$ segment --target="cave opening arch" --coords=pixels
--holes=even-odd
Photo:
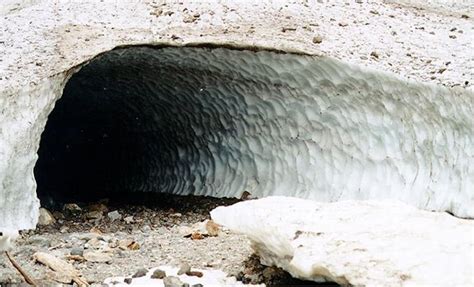
[[[91,60],[69,79],[61,97],[50,115],[41,138],[38,160],[34,172],[38,184],[37,193],[42,200],[52,197],[60,201],[95,200],[103,197],[114,198],[124,195],[167,193],[181,195],[201,195],[217,197],[239,197],[247,192],[256,197],[283,195],[328,202],[351,199],[396,199],[427,210],[443,210],[467,217],[472,217],[470,189],[472,185],[471,153],[472,141],[472,113],[462,107],[473,103],[469,97],[456,96],[455,91],[404,81],[394,76],[347,65],[331,58],[254,49],[231,49],[227,47],[193,47],[135,46],[118,48],[104,53]],[[445,106],[458,111],[446,113]]]
[[[256,79],[251,70],[235,70],[230,67],[246,60],[231,56],[236,53],[255,53],[249,51],[209,48],[187,48],[135,46],[115,49],[100,55],[81,67],[69,80],[49,117],[41,139],[37,163],[34,170],[37,186],[37,194],[43,204],[50,202],[91,201],[103,198],[130,198],[141,192],[140,196],[162,193],[206,195],[221,197],[238,197],[245,191],[256,187],[259,175],[253,155],[260,155],[243,137],[257,130],[262,122],[257,108],[249,106],[249,101],[256,101],[258,90],[265,94],[268,88],[265,79]],[[256,61],[255,68],[262,66]],[[234,60],[226,60],[227,55]]]

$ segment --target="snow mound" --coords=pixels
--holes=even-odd
[[[446,213],[438,213],[423,211],[399,202],[381,201],[344,201],[333,203],[324,203],[288,197],[269,197],[263,199],[241,202],[228,207],[219,207],[211,212],[213,220],[236,232],[246,234],[252,242],[252,246],[265,265],[275,265],[286,270],[294,277],[316,281],[334,281],[338,283],[365,286],[412,286],[416,285],[463,286],[474,284],[473,270],[474,250],[474,222],[453,217]]]

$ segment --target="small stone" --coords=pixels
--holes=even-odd
[[[29,238],[28,238],[26,242],[31,245],[39,246],[44,247],[50,247],[51,245],[51,241],[47,238],[43,236],[38,235],[34,235]]]
[[[442,73],[446,71],[448,69],[445,67],[441,68],[438,70],[438,73],[442,74]]]
[[[91,252],[86,252],[84,253],[84,257],[87,261],[91,262],[102,263],[110,263],[112,260],[112,258],[107,254],[101,252],[89,251]]]
[[[371,14],[378,15],[379,15],[379,12],[375,10],[371,10],[369,11]]]
[[[208,220],[206,224],[206,229],[209,235],[214,237],[219,235],[220,228],[221,227],[212,220]]]
[[[202,276],[203,278],[203,273],[199,271],[191,271],[184,273],[189,276],[193,276],[201,278]]]
[[[103,213],[104,213],[108,212],[108,208],[105,204],[101,203],[93,203],[95,204],[90,204],[87,208],[87,209],[89,212],[96,211]]]
[[[54,218],[58,220],[62,220],[66,218],[65,217],[64,214],[58,211],[55,211],[52,213]]]
[[[361,4],[363,3],[363,0],[355,0],[356,3]]]
[[[189,264],[185,263],[182,263],[177,273],[177,275],[180,275],[185,274],[191,271],[191,268]]]
[[[205,286],[199,283],[191,285],[193,287],[201,287]]]
[[[202,234],[198,232],[193,232],[191,235],[191,239],[194,240],[200,240],[204,239],[204,238],[203,234]]]
[[[119,248],[123,250],[138,250],[140,249],[140,245],[135,241],[131,239],[125,239],[123,240],[119,240],[117,245],[118,245]]]
[[[244,191],[241,196],[240,199],[245,201],[246,200],[252,199],[251,194],[250,192],[246,191]]]
[[[81,213],[82,211],[82,210],[77,204],[73,203],[68,203],[70,204],[65,204],[63,207],[63,211],[68,215],[77,215]]]
[[[372,51],[370,55],[371,56],[378,59],[379,57],[379,56],[378,52],[374,51]]]
[[[314,36],[312,41],[314,44],[318,44],[322,43],[323,39],[320,35],[316,35],[318,36]]]
[[[174,213],[169,215],[171,216],[169,217],[174,217],[178,218],[182,217],[182,214],[180,213]]]
[[[44,208],[40,208],[39,211],[38,225],[44,226],[52,224],[56,222],[56,221],[54,217],[51,213],[51,212]]]
[[[461,18],[465,19],[469,19],[471,17],[467,16],[469,15],[463,14],[462,13]]]
[[[68,232],[69,228],[70,227],[65,226],[61,226],[60,231],[60,233],[64,233]]]
[[[131,284],[132,282],[132,278],[125,278],[124,281],[126,284]]]
[[[110,212],[107,214],[108,218],[112,221],[119,220],[123,217],[122,216],[117,210]]]
[[[166,272],[162,270],[158,269],[156,269],[151,276],[152,279],[162,279],[166,277]]]
[[[141,268],[139,269],[138,269],[132,277],[133,278],[137,278],[146,276],[146,275],[148,271],[146,268]]]
[[[165,287],[181,287],[185,284],[177,277],[173,276],[168,276],[163,279],[163,283]]]
[[[101,219],[103,217],[103,213],[99,211],[92,211],[87,213],[85,214],[87,215],[85,215],[87,219]]]
[[[163,10],[159,7],[154,10],[155,11],[150,12],[150,15],[155,15],[153,16],[159,17],[163,12]]]
[[[124,218],[124,221],[128,224],[130,224],[134,222],[134,220],[133,216],[128,216]]]
[[[458,38],[457,37],[456,35],[449,35],[449,38],[454,39]]]
[[[79,256],[83,256],[84,250],[84,248],[82,247],[73,247],[70,252],[70,255],[77,256],[75,255]]]
[[[349,25],[348,24],[344,22],[340,22],[337,24],[341,27],[345,27]]]

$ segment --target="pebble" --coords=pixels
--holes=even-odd
[[[134,220],[133,216],[128,216],[124,218],[124,221],[128,224],[130,224],[134,222]]]
[[[77,215],[82,212],[82,210],[77,204],[73,203],[68,203],[70,204],[65,204],[63,207],[64,212],[69,215]]]
[[[151,276],[152,279],[162,279],[166,277],[166,272],[162,270],[158,269],[156,269]]]
[[[70,252],[70,255],[77,256],[75,255],[79,256],[83,256],[84,250],[84,248],[82,247],[73,247]]]
[[[115,211],[109,212],[107,215],[109,219],[113,221],[118,220],[119,220],[123,217],[122,216],[116,209]]]
[[[132,282],[132,278],[125,278],[124,281],[126,284],[131,284]]]
[[[84,253],[84,257],[87,261],[91,262],[100,263],[110,263],[112,260],[111,256],[110,256],[107,254],[100,252],[89,251]]]
[[[314,36],[312,41],[314,42],[312,43],[318,44],[322,43],[323,40],[321,36],[319,35],[315,36]]]
[[[378,59],[379,57],[379,56],[378,52],[374,51],[372,51],[370,55],[371,56]]]
[[[191,268],[189,264],[187,263],[182,263],[177,273],[177,275],[182,275],[187,273],[191,271]]]
[[[172,276],[168,276],[163,279],[163,283],[165,287],[180,287],[184,286],[184,284],[178,277]]]
[[[141,268],[139,269],[138,269],[132,277],[133,278],[137,278],[146,276],[146,275],[148,271],[146,268]]]
[[[50,247],[51,245],[51,241],[47,238],[43,236],[37,235],[33,235],[35,236],[31,236],[27,241],[27,243],[32,245],[44,247]]]
[[[101,219],[103,217],[103,213],[100,211],[93,211],[86,213],[86,218],[89,219]]]
[[[51,212],[44,208],[40,208],[39,211],[38,225],[43,226],[49,225],[55,223],[56,221],[54,217],[51,213]]]
[[[199,278],[203,277],[203,273],[199,271],[188,271],[190,272],[186,272],[187,277],[188,276],[192,276],[199,277]]]
[[[209,235],[214,237],[219,235],[220,228],[221,227],[212,220],[208,220],[210,221],[207,221],[206,225],[205,225],[207,232]]]

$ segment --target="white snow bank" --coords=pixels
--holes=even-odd
[[[325,280],[360,286],[419,286],[423,285],[454,286],[474,285],[474,222],[453,217],[446,213],[438,213],[422,211],[399,202],[381,201],[343,201],[335,203],[323,203],[288,197],[269,197],[262,199],[242,202],[228,207],[219,207],[211,212],[213,220],[236,232],[246,234],[252,242],[253,247],[260,257],[263,264],[279,266],[298,278],[319,281]]]

